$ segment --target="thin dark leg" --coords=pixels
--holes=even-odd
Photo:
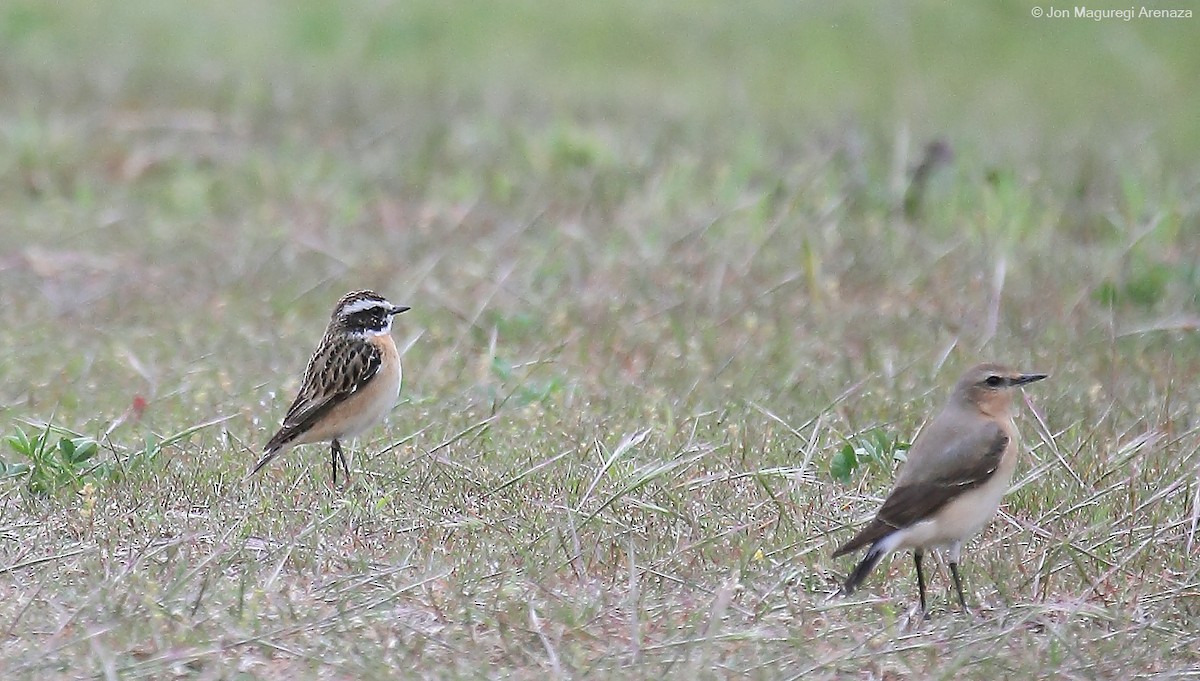
[[[333,439],[331,445],[332,480],[335,487],[337,483],[338,463],[339,459],[343,459],[343,467],[344,465],[344,456],[338,439]]]
[[[341,461],[345,479],[346,484],[349,484],[350,480],[350,473],[348,465],[348,458],[342,450],[339,442],[339,457]]]
[[[919,592],[920,605],[922,613],[927,613],[926,591],[926,587],[922,569],[923,553],[923,549],[916,549],[913,554],[916,571],[918,588]]]
[[[964,593],[958,569],[958,564],[952,561],[949,565],[953,579],[961,605],[964,611],[968,610],[965,600]]]

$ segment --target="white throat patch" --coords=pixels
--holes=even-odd
[[[378,329],[367,329],[361,328],[352,330],[347,332],[350,337],[355,337],[365,339],[378,336],[382,336],[390,334],[392,322],[390,315],[386,320],[382,328]]]

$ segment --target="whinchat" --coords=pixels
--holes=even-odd
[[[401,370],[399,354],[390,332],[394,316],[410,309],[406,306],[396,306],[374,291],[362,290],[342,296],[335,307],[323,338],[306,366],[302,387],[287,413],[280,429],[269,441],[250,475],[256,473],[275,457],[296,445],[327,441],[331,441],[331,459],[333,482],[336,486],[339,460],[347,481],[351,473],[339,440],[356,435],[383,417],[397,402],[401,383]]]
[[[963,544],[992,520],[1008,488],[1018,459],[1018,435],[1011,412],[1011,399],[1017,388],[1048,377],[1043,373],[1021,373],[999,364],[985,363],[968,370],[958,381],[942,411],[921,431],[909,450],[894,487],[871,522],[832,555],[837,556],[868,548],[867,553],[845,582],[844,593],[850,594],[858,587],[882,558],[898,550],[913,549],[921,611],[926,611],[925,582],[921,564],[926,548],[945,548],[951,574],[961,606],[967,608],[958,566]]]

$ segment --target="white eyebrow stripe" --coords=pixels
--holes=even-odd
[[[345,316],[356,314],[374,308],[384,308],[389,304],[385,301],[371,298],[367,298],[352,302],[342,309],[341,314]]]

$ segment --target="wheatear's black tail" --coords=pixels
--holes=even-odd
[[[843,590],[845,595],[851,595],[861,584],[888,552],[881,545],[885,542],[881,540],[873,544],[859,563],[847,578]]]

